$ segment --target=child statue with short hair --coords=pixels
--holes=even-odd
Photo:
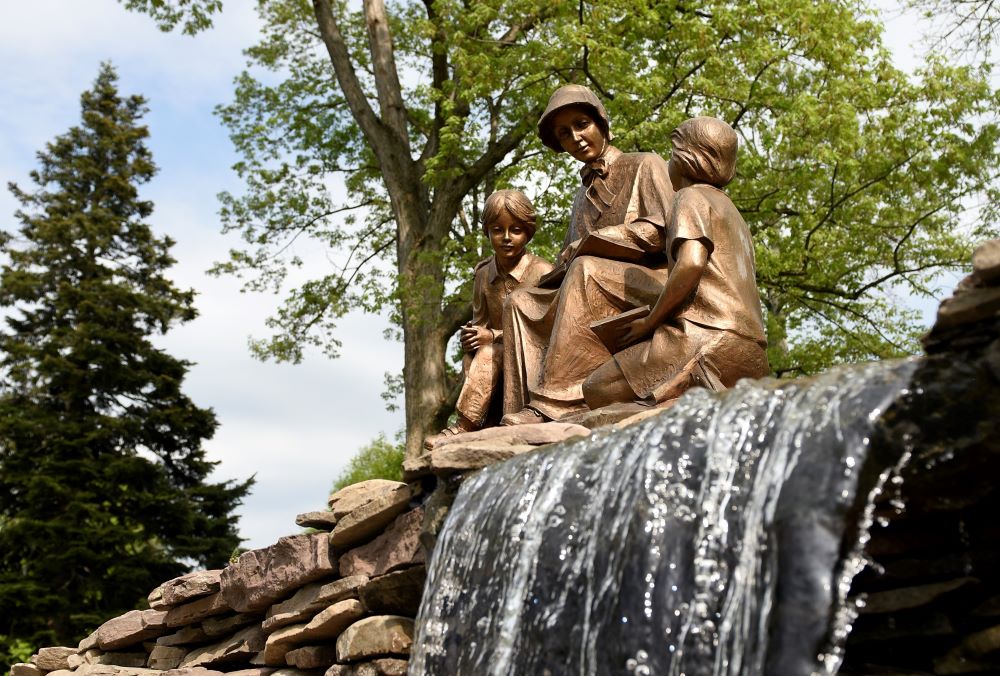
[[[502,314],[505,300],[514,289],[520,286],[533,287],[554,267],[551,263],[526,251],[526,246],[535,234],[537,221],[532,203],[520,190],[497,190],[486,199],[482,215],[483,229],[494,251],[493,256],[477,264],[474,270],[473,301],[473,319],[460,329],[461,344],[466,352],[463,362],[465,380],[456,406],[457,422],[426,442],[431,445],[434,439],[477,430],[499,421],[502,395],[503,347]]]

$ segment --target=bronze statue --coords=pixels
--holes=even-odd
[[[749,228],[728,196],[721,190],[735,175],[737,136],[730,126],[717,118],[699,117],[683,122],[671,135],[672,151],[668,168],[676,194],[666,232],[666,250],[671,274],[651,311],[618,329],[619,344],[624,347],[587,378],[583,386],[584,398],[591,409],[626,400],[659,403],[675,398],[694,385],[722,391],[744,377],[762,377],[769,372],[760,302],[756,285],[754,253]]]
[[[457,422],[440,432],[443,437],[477,430],[490,423],[497,424],[500,406],[490,404],[500,401],[494,394],[502,392],[501,382],[503,350],[498,344],[503,342],[502,313],[505,299],[520,285],[533,286],[554,267],[551,263],[526,251],[526,246],[535,234],[537,221],[532,203],[522,192],[515,190],[500,190],[490,195],[484,204],[482,216],[483,229],[490,241],[495,254],[475,266],[473,290],[473,319],[460,329],[460,341],[466,353],[463,359],[464,383],[456,405]],[[429,448],[437,437],[430,437],[424,442]],[[490,412],[495,412],[491,421]]]
[[[557,289],[522,287],[510,295],[504,314],[504,417],[501,424],[518,424],[556,420],[587,409],[582,383],[612,356],[589,324],[656,302],[667,281],[666,226],[674,193],[665,160],[653,153],[624,153],[613,146],[609,118],[599,99],[586,87],[568,84],[555,92],[537,126],[543,144],[558,152],[567,152],[581,163],[582,184],[574,201],[569,228],[559,262],[566,275]],[[553,275],[542,284],[559,279]]]

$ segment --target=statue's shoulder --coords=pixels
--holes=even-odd
[[[631,152],[620,155],[614,163],[612,172],[623,177],[631,176],[635,179],[642,177],[658,182],[669,182],[669,175],[666,161],[658,154],[651,152]]]
[[[479,276],[480,272],[486,269],[493,260],[494,258],[492,255],[478,262],[474,267],[474,275]],[[485,274],[485,272],[482,273]]]

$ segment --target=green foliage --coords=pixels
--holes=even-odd
[[[402,481],[402,465],[404,457],[404,448],[402,444],[393,444],[385,438],[384,433],[380,435],[358,451],[334,482],[333,492],[353,484],[372,479],[384,479],[398,481]]]
[[[359,106],[337,80],[313,7],[300,0],[261,2],[262,37],[247,53],[250,67],[237,81],[234,101],[218,110],[242,158],[236,167],[246,184],[245,195],[222,195],[225,229],[241,234],[245,244],[215,271],[242,276],[251,288],[281,289],[288,269],[300,265],[289,244],[308,240],[337,264],[327,272],[290,291],[271,323],[274,335],[256,345],[258,354],[296,361],[310,343],[336,355],[335,324],[349,309],[393,310],[407,340],[406,390],[408,430],[430,402],[444,402],[435,375],[421,369],[429,358],[413,345],[442,343],[466,317],[471,265],[484,251],[476,220],[483,200],[495,187],[526,187],[544,221],[533,248],[551,255],[563,235],[570,199],[579,181],[572,162],[543,149],[532,130],[550,92],[568,80],[588,84],[604,96],[619,148],[669,153],[669,132],[687,117],[702,114],[720,116],[735,127],[743,142],[737,176],[728,190],[749,223],[757,246],[758,280],[767,320],[771,364],[778,375],[814,372],[835,363],[893,356],[916,351],[914,314],[901,299],[932,296],[939,272],[964,266],[976,241],[999,233],[989,210],[977,221],[965,212],[970,203],[996,204],[1000,96],[989,87],[989,71],[931,58],[913,78],[895,68],[882,42],[882,27],[863,0],[652,1],[602,0],[580,4],[530,0],[398,2],[388,8],[393,54],[390,60],[355,3],[333,2],[331,12],[364,102]],[[388,153],[377,136],[386,128],[364,123],[368,114],[389,125],[399,111],[389,102],[396,83],[374,64],[376,55],[400,72],[405,134],[389,145],[406,153]],[[343,179],[346,196],[331,187]]]
[[[39,168],[32,172],[33,193],[9,186],[22,205],[17,232],[0,232],[0,305],[7,313],[0,340],[0,634],[37,645],[72,645],[109,617],[136,607],[159,582],[184,572],[192,565],[222,566],[239,540],[232,513],[253,482],[206,483],[215,463],[207,459],[201,443],[212,436],[217,424],[213,411],[196,407],[180,389],[189,365],[155,347],[150,338],[194,317],[193,291],[177,289],[164,273],[173,263],[170,238],[157,238],[145,222],[154,205],[139,198],[137,187],[152,178],[156,168],[144,143],[149,131],[138,123],[147,109],[141,96],[120,97],[113,68],[103,65],[92,89],[81,95],[81,122],[38,152]]]
[[[19,663],[26,663],[35,651],[34,645],[22,639],[0,635],[0,670],[2,670],[5,676],[9,676],[9,669],[11,665]]]

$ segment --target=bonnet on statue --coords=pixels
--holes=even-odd
[[[588,88],[582,85],[570,84],[559,88],[552,95],[545,110],[538,121],[538,132],[543,144],[559,153],[565,152],[556,137],[552,128],[552,117],[558,110],[572,105],[582,106],[590,110],[595,121],[601,126],[608,141],[614,138],[610,130],[610,120],[605,108],[596,95]]]

